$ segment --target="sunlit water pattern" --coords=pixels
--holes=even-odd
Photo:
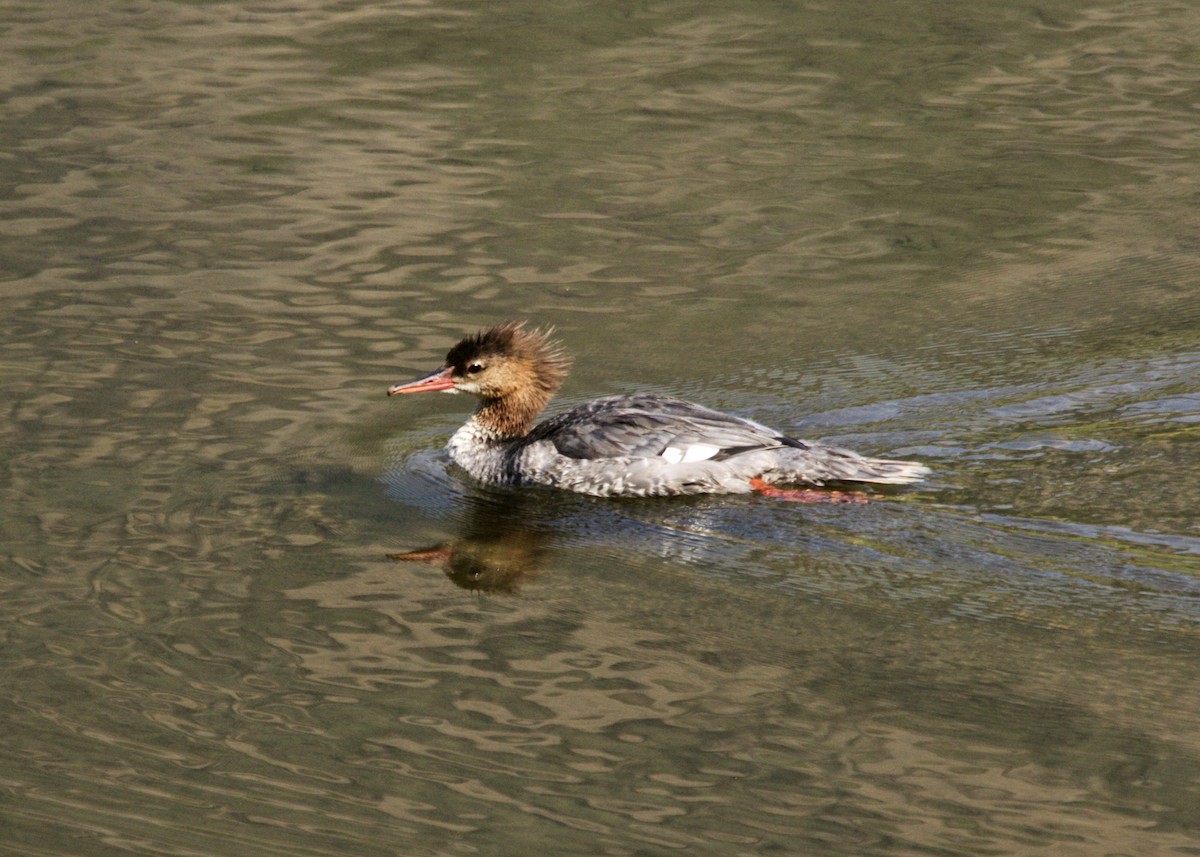
[[[1200,145],[1196,139],[1200,14],[1191,4],[637,4],[319,3],[10,4],[0,31],[5,66],[0,181],[0,562],[4,747],[0,751],[0,853],[31,855],[1195,854],[1200,848],[1200,379]],[[807,436],[931,463],[933,479],[859,507],[807,506],[744,497],[626,502],[474,486],[439,449],[471,404],[448,396],[385,401],[386,386],[432,368],[461,333],[509,317],[553,325],[578,361],[562,402],[635,388],[676,393]]]

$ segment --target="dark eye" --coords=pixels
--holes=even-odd
[[[480,363],[476,362],[469,365],[467,369],[468,374],[476,374],[484,370],[484,366]]]

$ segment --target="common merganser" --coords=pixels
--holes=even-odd
[[[598,496],[651,496],[754,492],[798,501],[864,502],[863,493],[776,488],[776,483],[822,486],[829,482],[905,484],[921,480],[930,470],[918,462],[866,458],[852,451],[791,438],[758,423],[670,397],[644,393],[606,397],[587,402],[534,426],[533,422],[566,377],[571,361],[545,331],[526,329],[522,323],[507,323],[467,336],[451,348],[442,367],[418,380],[389,387],[388,395],[438,391],[473,394],[481,400],[475,412],[451,437],[447,446],[451,459],[480,481],[493,484],[541,484]]]

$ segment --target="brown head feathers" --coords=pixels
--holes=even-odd
[[[460,341],[447,353],[446,364],[456,379],[462,379],[459,389],[476,394],[482,400],[474,420],[502,436],[521,436],[529,430],[533,420],[559,388],[568,373],[571,361],[558,344],[550,339],[551,330],[525,329],[523,323],[505,323],[479,332]]]
[[[510,322],[491,327],[465,338],[451,348],[446,357],[446,365],[452,368],[456,375],[467,375],[473,363],[487,367],[498,362],[522,369],[528,383],[551,395],[557,390],[569,372],[571,360],[562,350],[560,345],[550,339],[553,330],[526,329],[523,322]]]

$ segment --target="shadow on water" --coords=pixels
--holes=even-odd
[[[467,520],[455,536],[426,548],[387,555],[389,559],[398,562],[426,562],[440,566],[451,582],[466,590],[494,593],[515,593],[521,586],[536,577],[545,560],[545,535],[528,519],[526,510],[533,502],[504,497],[500,502],[489,502],[483,498],[474,498],[467,513]]]

